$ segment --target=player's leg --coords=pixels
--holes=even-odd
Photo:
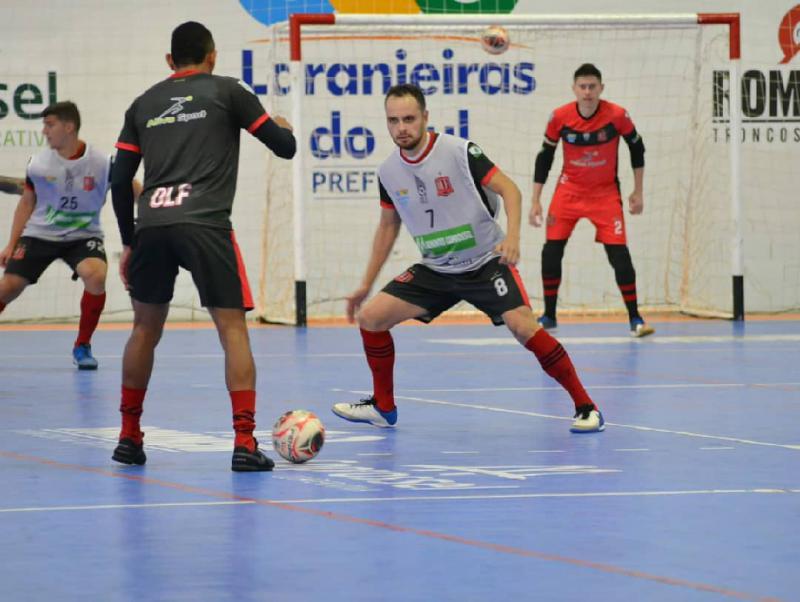
[[[28,237],[22,237],[18,242],[11,256],[7,262],[4,274],[0,281],[0,314],[6,306],[18,297],[26,287],[37,282],[43,272],[59,255],[57,244]]]
[[[568,353],[559,342],[537,323],[529,307],[523,306],[505,312],[502,316],[508,328],[519,342],[536,356],[543,370],[560,384],[569,394],[573,401],[575,408],[574,420],[570,430],[577,433],[596,432],[604,430],[604,419],[598,408],[584,388]]]
[[[544,304],[544,312],[537,320],[547,330],[557,328],[557,299],[562,276],[562,262],[566,244],[580,217],[580,213],[576,209],[580,199],[574,195],[564,192],[562,188],[557,188],[549,207],[546,222],[546,241],[543,247],[541,257],[541,269]]]
[[[373,377],[373,395],[356,403],[336,403],[331,410],[338,416],[353,422],[364,422],[383,427],[393,426],[397,420],[397,410],[394,398],[394,382],[393,378],[395,350],[390,328],[408,319],[419,319],[428,323],[458,300],[440,291],[446,278],[419,264],[413,266],[392,281],[362,307],[357,317],[367,362]]]
[[[591,213],[589,217],[596,228],[596,241],[603,244],[610,264],[615,274],[615,279],[629,315],[630,332],[632,336],[637,337],[646,336],[653,333],[654,329],[645,323],[638,310],[638,303],[636,285],[636,275],[627,243],[625,225],[621,197],[616,195],[606,199],[602,198],[598,199],[589,210]]]
[[[495,259],[470,276],[466,275],[459,280],[459,286],[464,298],[489,316],[495,325],[505,324],[517,340],[536,356],[545,372],[562,385],[572,398],[575,406],[575,418],[571,430],[575,432],[594,432],[604,430],[603,419],[598,409],[585,390],[566,351],[536,320],[530,306],[530,302],[516,267],[499,264],[499,260]]]
[[[78,368],[84,370],[96,369],[98,365],[97,360],[93,357],[91,347],[91,338],[96,329],[106,301],[105,285],[107,276],[107,263],[102,239],[94,238],[88,240],[75,243],[64,260],[72,266],[75,272],[84,284],[84,290],[80,304],[80,316],[78,333],[73,349],[73,359]]]
[[[145,463],[146,458],[143,448],[143,433],[140,426],[143,404],[154,364],[154,350],[161,338],[169,307],[168,303],[151,303],[141,302],[133,299],[134,318],[131,333],[124,349],[122,363],[122,377],[120,411],[121,415],[121,427],[118,444],[111,458],[120,463],[141,465]]]
[[[256,371],[251,349],[246,320],[246,311],[253,309],[254,305],[242,257],[233,231],[186,224],[174,227],[175,246],[182,265],[190,271],[201,300],[201,304],[208,309],[214,321],[225,356],[225,377],[231,405],[233,427],[235,435],[231,468],[235,471],[255,472],[272,470],[274,462],[262,453],[254,436],[256,407]]]
[[[137,233],[128,265],[127,274],[134,313],[133,327],[123,353],[120,409],[122,424],[118,443],[112,457],[116,461],[127,464],[145,464],[146,458],[143,449],[143,433],[140,427],[143,404],[154,363],[154,351],[161,338],[173,292],[179,265],[170,245],[171,232],[169,227],[146,228]]]

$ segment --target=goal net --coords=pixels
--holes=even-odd
[[[389,86],[404,82],[418,83],[426,93],[431,127],[471,139],[520,186],[523,196],[522,255],[519,269],[535,305],[541,302],[540,254],[545,230],[527,225],[534,163],[551,110],[572,100],[572,73],[581,63],[592,62],[603,72],[604,98],[626,107],[646,145],[644,215],[627,216],[627,198],[632,190],[632,174],[627,146],[620,144],[619,171],[629,242],[636,269],[639,303],[645,307],[730,316],[734,221],[731,216],[732,184],[728,145],[714,138],[714,110],[728,112],[730,40],[728,26],[699,26],[696,19],[605,20],[585,16],[524,24],[518,15],[496,15],[493,20],[507,29],[511,44],[502,54],[489,54],[480,44],[486,23],[416,21],[389,16],[359,22],[363,14],[337,16],[335,25],[304,26],[296,49],[303,53],[293,85],[288,26],[273,26],[271,43],[250,57],[267,89],[267,102],[273,114],[294,115],[301,156],[294,180],[288,163],[268,160],[268,205],[262,229],[262,261],[259,277],[259,307],[265,320],[294,322],[297,318],[297,281],[305,282],[305,306],[309,319],[344,315],[344,297],[359,284],[369,255],[373,233],[380,213],[377,198],[377,167],[394,150],[384,122],[383,97]],[[594,228],[584,219],[577,227],[565,251],[559,308],[583,312],[624,309],[602,246],[594,242]],[[383,284],[420,258],[409,236],[403,232],[375,287]],[[562,165],[559,150],[542,198],[546,210]],[[458,306],[453,311],[472,312],[471,306]]]

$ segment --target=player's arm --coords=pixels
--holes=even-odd
[[[504,208],[507,218],[507,231],[505,239],[498,244],[495,250],[500,254],[500,262],[504,264],[515,265],[520,258],[520,235],[522,198],[520,190],[514,182],[500,170],[496,169],[491,176],[485,186],[503,198]]]
[[[531,203],[531,209],[529,215],[529,223],[537,228],[542,225],[543,210],[541,203],[541,195],[554,159],[557,143],[545,137],[541,148],[536,158],[534,170],[533,189]]]
[[[4,176],[0,176],[0,192],[4,192],[10,194],[19,195],[23,194],[25,180],[18,178]]]
[[[642,138],[636,130],[632,122],[626,112],[619,132],[628,132],[621,134],[629,149],[634,178],[634,189],[629,198],[629,210],[631,214],[641,214],[643,210],[643,189],[644,171],[645,159],[644,161],[645,148]]]
[[[141,194],[141,186],[134,182],[134,177],[141,161],[141,155],[134,150],[119,148],[112,169],[111,180],[112,203],[117,221],[123,247],[119,268],[120,276],[127,289],[127,266],[130,255],[135,229],[134,212],[135,199]]]
[[[372,248],[366,269],[360,285],[354,292],[347,297],[347,320],[352,323],[355,318],[355,313],[369,294],[383,266],[387,260],[398,236],[402,222],[383,186],[379,181],[379,186],[381,198],[381,216],[373,237]]]
[[[292,132],[292,128],[287,120],[279,116],[270,116],[266,111],[252,89],[243,82],[239,80],[228,79],[232,106],[240,127],[248,131],[272,151],[276,156],[286,159],[290,159],[296,154],[296,141]]]
[[[36,197],[35,192],[32,186],[25,185],[22,194],[15,210],[13,218],[11,231],[8,243],[4,249],[0,252],[0,266],[5,267],[14,250],[21,235],[36,206]]]

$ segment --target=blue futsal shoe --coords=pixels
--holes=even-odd
[[[81,344],[74,347],[73,352],[73,363],[77,366],[79,370],[96,370],[98,366],[97,360],[93,357],[90,344]]]
[[[549,317],[545,315],[543,315],[537,318],[537,322],[546,330],[553,330],[557,328],[557,320]]]

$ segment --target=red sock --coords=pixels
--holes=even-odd
[[[393,373],[395,353],[393,339],[389,331],[374,332],[360,329],[368,364],[372,372],[373,380],[373,394],[378,409],[384,412],[388,412],[395,409],[393,390]]]
[[[144,434],[140,429],[140,421],[146,389],[133,389],[122,386],[121,393],[121,398],[120,411],[122,415],[122,426],[119,437],[120,440],[127,438],[132,439],[136,445],[141,444],[143,439]]]
[[[233,428],[235,432],[235,438],[234,447],[244,447],[253,452],[256,448],[256,442],[253,436],[253,432],[256,426],[254,418],[255,414],[256,394],[255,390],[240,390],[238,391],[229,391],[232,406],[233,418]]]
[[[76,340],[75,345],[89,344],[92,336],[98,324],[106,299],[106,292],[99,295],[94,295],[85,290],[84,291],[80,304],[81,311],[78,336]]]
[[[540,329],[525,343],[525,347],[534,353],[539,361],[544,371],[562,385],[572,398],[576,408],[588,405],[596,407],[584,388],[566,351],[557,340],[550,335],[543,329]]]

